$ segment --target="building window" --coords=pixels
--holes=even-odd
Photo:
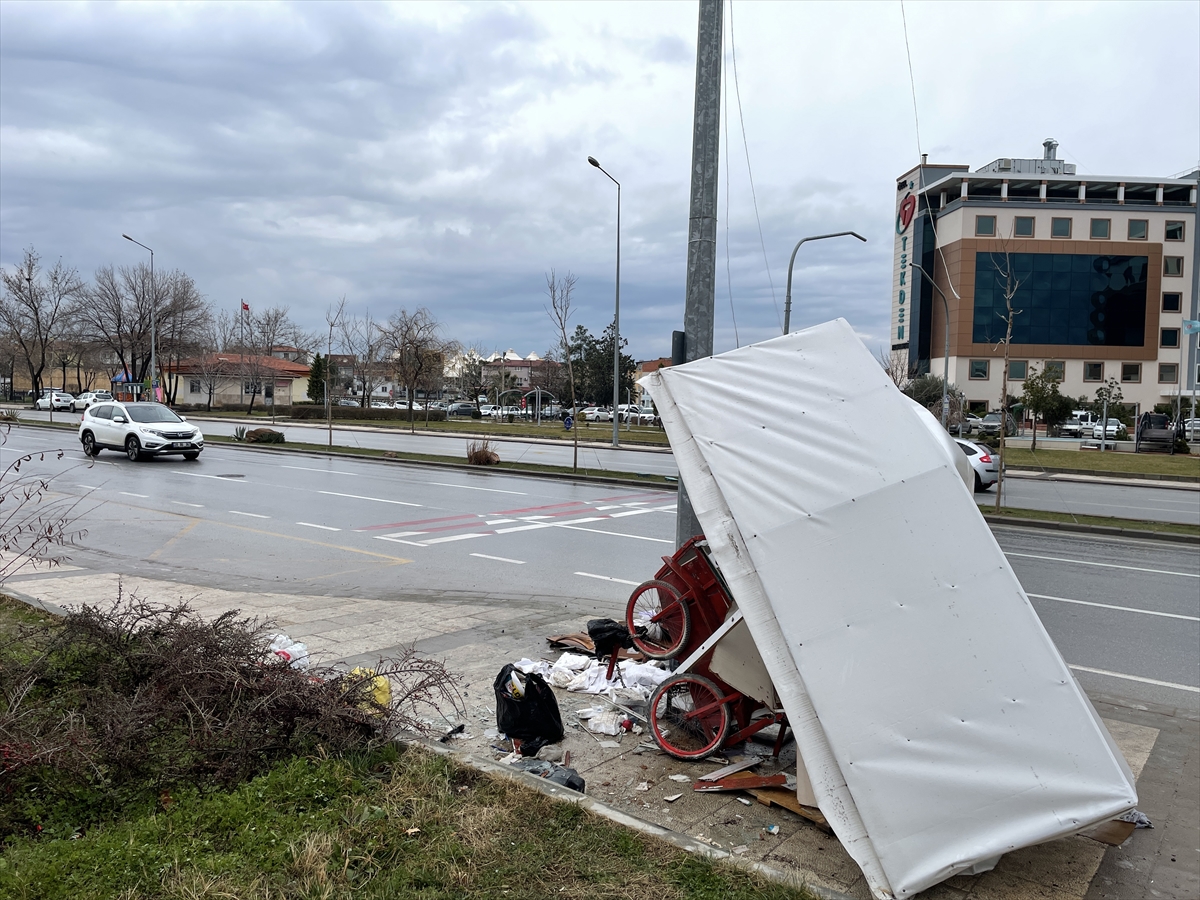
[[[202,390],[201,380],[190,380],[189,385],[190,394],[200,394]]]
[[[1055,361],[1047,360],[1044,365],[1044,371],[1048,377],[1058,382],[1063,382],[1065,375],[1065,361]]]
[[[1110,238],[1111,220],[1107,219],[1092,219],[1090,225],[1090,238],[1093,240],[1107,240]]]
[[[1027,369],[1028,363],[1024,360],[1010,360],[1009,365],[1009,379],[1013,381],[1024,381],[1027,375]]]
[[[995,236],[996,230],[996,217],[992,216],[976,215],[976,236],[985,236],[990,237]]]
[[[1183,273],[1183,257],[1164,256],[1164,276],[1182,277]]]
[[[1181,312],[1181,302],[1182,294],[1177,292],[1167,292],[1162,295],[1162,311],[1165,313],[1176,313]]]
[[[1128,223],[1128,240],[1148,240],[1148,220],[1131,219]]]
[[[1033,238],[1035,233],[1035,220],[1033,216],[1028,217],[1018,216],[1014,218],[1014,237]]]
[[[1123,363],[1121,370],[1121,382],[1137,383],[1141,381],[1141,364],[1135,363]]]
[[[986,380],[989,376],[989,360],[971,360],[969,364],[969,378],[973,380]]]
[[[1180,330],[1176,328],[1162,328],[1160,331],[1160,347],[1165,348],[1175,348],[1179,347]]]
[[[1165,224],[1165,240],[1170,241],[1183,241],[1185,234],[1185,223],[1182,221],[1167,221]]]
[[[1144,347],[1150,339],[1146,332],[1148,297],[1149,256],[1048,253],[997,253],[976,251],[971,327],[972,344],[995,344],[1005,338],[1008,309],[1006,294],[1011,295],[1013,309],[1022,311],[1013,318],[1011,340],[1014,345]],[[1047,349],[1046,355],[1066,352],[1058,349]],[[1004,275],[1011,267],[1012,279]]]
[[[1103,362],[1084,362],[1083,369],[1084,374],[1082,379],[1086,382],[1099,382],[1103,381],[1103,372],[1104,366]]]
[[[1070,238],[1072,233],[1072,220],[1069,218],[1052,218],[1051,223],[1051,238]]]
[[[1174,363],[1160,363],[1158,369],[1158,383],[1171,384],[1178,382],[1178,366]]]

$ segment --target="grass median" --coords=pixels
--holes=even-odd
[[[1165,534],[1185,535],[1200,539],[1200,526],[1188,524],[1124,518],[1072,514],[1063,512],[1003,507],[999,516],[1030,521],[1053,522],[1078,525],[1097,526],[1121,529],[1127,531],[1151,532]],[[994,497],[987,502],[980,502],[980,510],[986,515],[994,515]]]
[[[1050,471],[1079,471],[1136,476],[1149,474],[1179,476],[1200,481],[1200,457],[1183,454],[1110,452],[1039,449],[1034,451],[1006,446],[1004,453],[1006,467]]]

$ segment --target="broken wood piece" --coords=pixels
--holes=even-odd
[[[1086,837],[1110,846],[1119,846],[1129,837],[1136,828],[1136,823],[1113,819],[1081,833]]]
[[[805,806],[800,804],[794,790],[780,787],[752,788],[748,792],[757,799],[759,803],[769,806],[777,806],[788,810],[813,823],[824,832],[832,834],[833,830],[822,813],[818,808]]]
[[[786,784],[787,776],[783,773],[767,776],[762,776],[746,772],[741,772],[727,778],[704,782],[698,781],[692,786],[695,792],[712,792],[734,790],[747,790],[752,788],[781,787]]]
[[[699,776],[698,781],[712,781],[719,780],[728,776],[758,765],[762,759],[755,757],[751,757],[726,766],[705,775]]]
[[[553,635],[546,638],[551,648],[557,650],[568,650],[581,651],[586,655],[596,656],[594,643],[589,635],[584,632],[565,634]],[[631,659],[640,662],[646,661],[646,657],[639,651],[619,648],[617,652],[617,660]]]

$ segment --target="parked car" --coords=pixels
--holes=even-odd
[[[997,412],[990,412],[981,421],[979,425],[979,433],[982,435],[999,435],[1001,426],[1001,414]],[[1014,418],[1010,414],[1006,416],[1005,435],[1011,436],[1016,434],[1016,426]]]
[[[351,398],[342,398],[337,400],[336,405],[340,407],[359,407],[360,403],[356,400]]]
[[[984,419],[972,413],[968,413],[965,417],[963,423],[964,429],[964,433],[971,434],[978,431]]]
[[[998,465],[996,459],[991,454],[990,448],[974,442],[961,439],[956,439],[957,444],[970,461],[974,471],[975,493],[985,492],[998,481]]]
[[[592,406],[584,408],[580,411],[580,415],[588,422],[612,422],[612,415],[611,411],[605,408]]]
[[[1122,439],[1127,436],[1127,430],[1123,423],[1119,420],[1114,418],[1110,418],[1104,423],[1098,422],[1093,426],[1092,433],[1093,439],[1098,440],[1104,439],[1109,440],[1115,440]]]
[[[652,407],[640,407],[634,404],[621,404],[618,408],[619,414],[622,422],[629,424],[654,424],[657,419],[657,417]]]
[[[71,410],[74,412],[82,411],[92,404],[100,402],[109,402],[113,400],[112,394],[108,391],[87,391],[75,397],[71,405]]]
[[[1191,441],[1200,439],[1200,418],[1190,418],[1183,421],[1182,430],[1186,440]]]
[[[491,416],[494,409],[496,409],[495,405],[487,403],[482,403],[479,407],[482,416],[487,417]]]
[[[446,411],[448,416],[471,416],[476,409],[476,404],[468,402],[456,402],[449,405]]]
[[[370,406],[373,409],[385,409],[394,408],[392,403],[388,401],[377,400],[371,401]]]
[[[34,409],[42,410],[69,411],[72,404],[75,398],[71,394],[56,390],[47,390],[34,402]]]
[[[85,453],[96,457],[103,448],[124,453],[132,461],[159,455],[180,455],[189,460],[197,460],[204,447],[204,439],[200,430],[163,404],[152,402],[113,403],[94,404],[85,410],[79,428],[78,435]]]
[[[513,406],[494,406],[489,414],[494,418],[499,419],[506,419],[507,416],[511,415],[518,418],[522,415],[522,411],[519,407]]]

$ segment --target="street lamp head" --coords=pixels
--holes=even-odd
[[[868,240],[866,238],[854,232],[850,232],[851,235],[863,242],[865,242]]]
[[[597,168],[601,168],[600,164],[593,156],[588,156],[587,159],[589,163],[593,166]]]
[[[134,240],[130,236],[126,234],[122,234],[122,237],[127,240],[133,241]]]

